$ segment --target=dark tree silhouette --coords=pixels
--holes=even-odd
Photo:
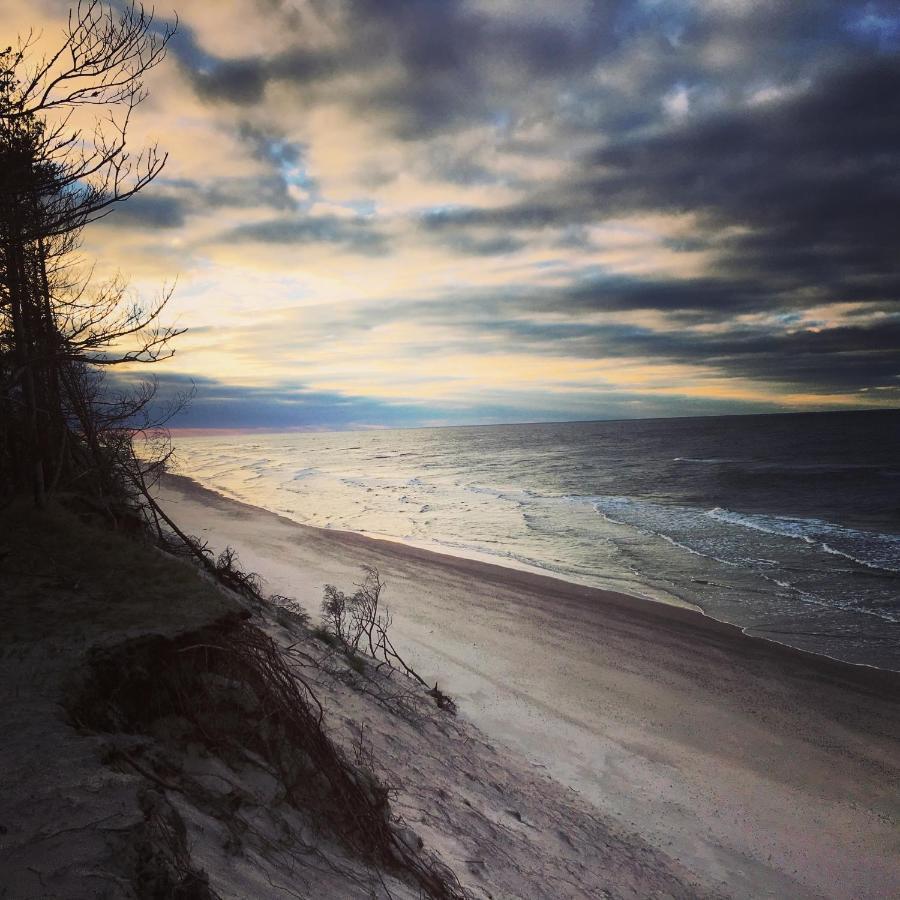
[[[132,440],[137,430],[149,435],[155,422],[148,414],[153,388],[147,385],[131,398],[110,398],[101,389],[97,368],[134,361],[152,362],[170,355],[177,330],[158,325],[171,291],[147,305],[132,299],[121,276],[97,287],[89,275],[79,278],[75,258],[83,228],[147,186],[161,172],[167,158],[155,145],[132,154],[126,140],[133,112],[146,97],[145,75],[162,61],[175,26],[157,27],[152,12],[134,2],[117,12],[95,0],[83,0],[70,13],[61,44],[47,56],[35,56],[36,36],[31,32],[15,46],[0,50],[0,491],[30,490],[39,506],[48,491],[75,484],[102,497],[111,497],[127,483],[145,481],[145,469],[138,464]]]

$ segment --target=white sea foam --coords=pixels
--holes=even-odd
[[[869,568],[900,573],[900,535],[865,532],[818,519],[744,514],[717,507],[707,511],[707,515],[717,521],[761,532],[803,541],[808,544],[816,545],[824,552],[842,557]],[[841,541],[842,547],[833,545]]]

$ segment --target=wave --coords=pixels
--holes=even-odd
[[[794,601],[828,610],[838,608],[890,622],[900,621],[895,600],[872,603],[869,597],[861,606],[853,592],[834,593],[828,579],[855,573],[845,570],[825,569],[823,561],[810,564],[791,557],[785,544],[771,543],[783,539],[800,540],[807,553],[825,553],[846,558],[870,571],[877,570],[886,578],[893,578],[898,571],[889,564],[900,557],[900,536],[858,531],[818,520],[742,514],[719,508],[706,511],[695,507],[673,506],[625,497],[601,497],[594,500],[595,510],[608,522],[633,528],[642,533],[662,540],[688,553],[757,577],[790,594]],[[868,546],[839,549],[832,545],[839,537]],[[748,529],[757,532],[766,543],[757,545],[740,534]],[[806,586],[811,574],[817,587]],[[789,580],[793,572],[799,576],[799,582]],[[827,531],[831,544],[821,539]]]
[[[733,540],[731,548],[734,552],[730,557],[711,548],[712,539],[703,523],[706,519],[776,537],[800,540],[813,549],[843,558],[869,569],[895,574],[900,572],[896,562],[900,559],[900,535],[855,529],[822,520],[772,515],[739,513],[719,507],[707,510],[695,507],[662,504],[630,497],[575,495],[541,495],[531,491],[512,492],[472,487],[473,491],[492,495],[505,500],[515,499],[524,506],[533,500],[593,507],[595,511],[614,524],[640,528],[645,533],[662,539],[690,553],[709,558],[724,565],[742,567],[751,564],[756,568],[774,568],[783,565],[783,560],[761,556],[758,548],[753,548],[752,557],[747,557],[748,548]],[[531,522],[533,517],[526,515],[526,522]]]
[[[700,464],[737,464],[751,462],[747,460],[736,458],[722,458],[716,457],[704,458],[682,457],[675,457],[672,461]]]
[[[861,531],[818,519],[807,519],[794,517],[739,513],[716,506],[705,514],[711,518],[720,522],[768,534],[781,536],[819,547],[823,552],[842,557],[860,565],[889,572],[900,573],[896,563],[900,558],[900,535]],[[834,545],[840,541],[844,547]]]
[[[764,474],[774,476],[782,475],[789,476],[850,475],[869,473],[890,476],[900,474],[900,470],[883,464],[827,462],[812,463],[756,460],[743,458],[719,457],[673,457],[673,462],[703,465],[717,465],[740,466],[747,472]]]
[[[663,521],[647,522],[649,516],[645,516],[641,522],[630,521],[626,518],[615,518],[606,507],[617,508],[624,511],[630,506],[637,507],[642,503],[631,498],[617,497],[608,497],[604,498],[581,498],[586,501],[592,499],[592,504],[597,512],[605,519],[611,523],[636,528],[645,534],[659,538],[693,555],[704,557],[725,565],[735,567],[739,565],[736,561],[720,557],[705,549],[700,549],[676,538],[667,532],[675,529],[670,528],[663,530],[666,526],[665,516],[658,516]],[[643,505],[648,509],[665,509],[648,503]],[[576,497],[566,497],[570,501],[575,501]]]

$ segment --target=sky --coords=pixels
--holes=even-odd
[[[900,407],[900,3],[878,0],[452,0],[176,0],[179,29],[132,126],[131,146],[157,141],[170,157],[155,183],[86,232],[82,254],[101,278],[117,270],[129,276],[135,294],[150,299],[178,279],[168,318],[189,331],[178,339],[176,357],[152,368],[163,396],[194,384],[196,397],[175,425],[198,428],[346,428]],[[32,25],[51,43],[60,33],[68,5],[53,0],[0,0],[4,44]],[[116,377],[127,382],[152,373],[140,365]]]

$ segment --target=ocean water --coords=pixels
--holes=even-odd
[[[310,525],[355,531],[512,566],[535,568],[564,579],[654,599],[697,606],[711,616],[773,640],[851,662],[900,670],[900,411],[889,411],[317,433],[251,434],[176,438],[177,469],[212,489]]]

